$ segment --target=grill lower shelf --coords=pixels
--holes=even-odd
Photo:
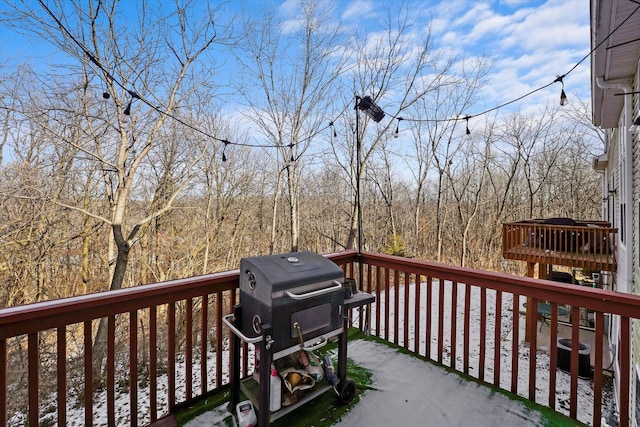
[[[288,406],[284,406],[279,410],[270,414],[269,421],[273,422],[281,417],[286,415],[308,402],[333,389],[333,387],[324,381],[319,382],[312,388],[305,391],[304,397],[297,402]],[[253,404],[255,409],[260,410],[259,399],[260,391],[259,384],[251,378],[246,378],[240,382],[240,389]]]

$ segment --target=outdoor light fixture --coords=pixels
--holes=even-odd
[[[329,124],[329,127],[332,128],[333,132],[332,131],[332,136],[333,138],[337,138],[337,133],[334,126],[334,122],[332,120]]]
[[[123,113],[124,115],[129,116],[131,113],[131,109],[132,101],[135,99],[141,99],[139,95],[135,92],[130,90],[127,90],[127,91],[132,98],[129,102]]]
[[[222,162],[226,162],[227,160],[226,153],[226,149],[227,147],[230,142],[226,140],[223,140],[224,145],[222,155]]]
[[[358,97],[357,100],[357,107],[364,112],[376,122],[380,122],[384,118],[385,114],[383,110],[377,105],[373,101],[370,96],[365,96],[364,98],[360,98],[358,103]]]
[[[294,146],[294,145],[292,142],[290,145],[289,143],[290,153],[291,153],[290,158],[290,162],[293,163],[295,162],[294,151],[293,152]]]
[[[630,127],[629,128],[629,132],[636,134],[637,133],[640,131],[640,114],[634,121]]]
[[[470,135],[471,133],[469,127],[469,116],[467,116],[465,117],[466,125],[466,129],[465,131],[466,135]]]
[[[131,97],[131,98],[122,114],[121,119],[125,123],[129,121],[129,116],[131,115],[131,111],[132,101],[135,99],[141,99],[141,98],[136,92],[129,90],[127,90],[127,91]],[[107,99],[106,96],[105,99]],[[104,98],[104,93],[103,96]]]
[[[362,152],[359,125],[359,117],[358,110],[363,111],[376,122],[380,122],[384,118],[385,114],[383,110],[377,105],[373,101],[368,95],[362,98],[356,95],[355,109],[356,113],[356,126],[355,130],[356,136],[356,197],[357,219],[357,247],[359,259],[359,285],[361,286],[363,282],[362,242],[362,219],[361,192],[361,150]]]

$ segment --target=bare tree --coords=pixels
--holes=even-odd
[[[425,123],[414,123],[415,149],[418,158],[419,172],[416,176],[418,191],[422,191],[429,170],[428,165],[432,164],[437,175],[435,217],[436,260],[441,262],[443,247],[443,232],[445,213],[447,206],[446,200],[450,195],[446,178],[466,137],[462,128],[466,114],[465,111],[471,107],[484,83],[485,78],[491,64],[486,58],[478,58],[469,61],[463,60],[454,65],[454,58],[448,58],[442,71],[437,74],[437,84],[430,86],[430,96],[419,100],[413,111],[419,113]],[[418,192],[416,200],[421,197]],[[423,147],[426,142],[428,149]],[[430,159],[424,158],[431,155]]]
[[[460,237],[458,242],[459,264],[462,268],[466,265],[469,252],[468,243],[471,228],[478,214],[482,200],[491,144],[490,140],[484,140],[484,147],[477,149],[473,145],[476,140],[469,138],[470,145],[463,147],[457,162],[457,170],[452,171],[452,168],[447,168],[446,173],[450,182],[457,222],[455,228]],[[450,243],[456,242],[451,238]]]
[[[383,107],[388,116],[399,117],[431,92],[439,83],[438,71],[440,56],[433,48],[430,31],[421,38],[414,39],[411,11],[404,5],[397,10],[388,10],[379,32],[358,34],[349,39],[353,50],[354,70],[350,76],[354,93],[358,96],[370,96],[375,103]],[[354,194],[360,185],[359,180],[366,175],[367,164],[395,123],[391,120],[384,120],[372,130],[370,117],[364,116],[356,135],[352,118],[347,119],[350,128],[354,130],[348,150],[350,154],[347,158],[337,159],[350,178]],[[355,248],[355,239],[358,229],[357,219],[360,214],[358,204],[353,202],[351,217],[351,230],[346,247]],[[396,108],[385,108],[389,103],[394,103]],[[432,76],[435,72],[436,77],[432,79],[423,76]],[[356,154],[356,147],[361,151]]]
[[[244,50],[237,56],[243,71],[239,90],[249,108],[247,118],[254,122],[258,129],[275,148],[278,154],[273,166],[278,172],[273,197],[273,218],[271,244],[272,252],[274,248],[276,224],[276,215],[280,201],[280,182],[284,179],[288,209],[288,218],[290,249],[297,252],[299,245],[299,197],[300,165],[304,160],[302,156],[309,148],[314,136],[326,120],[325,112],[332,101],[333,87],[344,66],[344,60],[340,53],[338,41],[340,35],[339,26],[333,23],[330,9],[325,8],[326,4],[308,0],[302,0],[300,4],[300,15],[294,17],[285,25],[277,19],[272,9],[261,19],[247,19],[244,26],[246,34],[242,46]]]
[[[104,196],[108,202],[108,212],[98,212],[81,204],[69,204],[57,198],[53,201],[70,209],[79,211],[109,225],[112,231],[111,289],[121,288],[124,281],[131,249],[142,226],[168,212],[177,196],[193,176],[193,159],[183,159],[190,163],[172,177],[172,183],[160,182],[162,194],[161,199],[141,215],[129,205],[136,189],[138,176],[164,134],[167,121],[180,113],[179,107],[188,105],[190,89],[198,85],[196,78],[211,79],[213,68],[209,64],[198,66],[198,61],[209,50],[224,39],[219,33],[221,27],[216,22],[216,9],[209,9],[205,14],[198,3],[198,15],[192,12],[193,3],[176,4],[174,10],[157,13],[146,2],[139,5],[136,27],[129,19],[120,19],[124,12],[115,2],[75,3],[61,2],[41,3],[34,8],[30,1],[15,5],[4,12],[14,27],[50,41],[61,50],[78,59],[81,66],[78,71],[84,88],[79,95],[80,111],[74,111],[86,119],[76,133],[58,135],[61,142],[73,148],[94,163],[102,175]],[[107,326],[101,322],[94,349],[99,370]],[[104,93],[104,102],[96,108],[96,89]],[[95,77],[103,82],[97,88],[92,86]]]

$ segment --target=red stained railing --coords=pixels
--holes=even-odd
[[[77,421],[77,406],[83,412],[82,424],[90,425],[105,422],[109,425],[150,424],[228,383],[227,331],[223,329],[221,319],[237,302],[238,271],[233,271],[23,306],[0,309],[0,424],[38,424],[43,420],[60,425],[69,424],[72,414]],[[618,319],[620,337],[615,358],[618,368],[620,425],[628,426],[630,363],[630,320],[640,318],[640,297],[591,288],[456,267],[365,252],[361,258],[353,250],[329,255],[351,277],[362,275],[361,289],[377,296],[375,305],[349,314],[361,328],[369,318],[374,334],[451,368],[557,410],[556,399],[563,387],[568,387],[568,415],[577,420],[585,404],[579,389],[589,388],[590,424],[599,425],[602,411],[605,316]],[[538,324],[535,314],[530,314],[529,330],[530,342],[523,342],[525,320],[521,313],[520,296],[529,298],[535,308],[539,300],[550,302],[550,343],[558,339],[559,307],[571,308],[570,327],[572,342],[570,374],[557,371],[558,349],[552,344],[547,356],[536,353]],[[592,380],[578,378],[581,309],[595,312],[594,371]],[[104,378],[95,378],[92,349],[100,318],[107,318],[107,344]],[[241,355],[243,376],[252,368],[246,344]],[[547,399],[539,396],[540,390],[549,389]],[[127,405],[123,405],[122,396],[128,396]]]
[[[604,373],[603,360],[605,352],[605,317],[618,320],[620,335],[614,362],[617,366],[616,378],[619,400],[620,426],[629,425],[630,346],[630,320],[640,318],[640,297],[601,289],[457,267],[377,254],[365,253],[362,258],[369,288],[378,296],[373,315],[375,319],[374,334],[401,345],[410,351],[468,375],[557,410],[556,398],[561,391],[569,396],[567,415],[575,419],[585,416],[585,405],[590,413],[589,420],[580,420],[597,426],[601,424]],[[546,300],[551,308],[548,320],[549,334],[548,356],[538,354],[538,313],[529,313],[529,323],[522,312],[521,297],[527,297],[533,307]],[[571,332],[570,373],[558,372],[558,342],[559,306],[570,313],[563,323]],[[592,357],[594,369],[592,379],[579,378],[579,346],[584,333],[593,333]],[[580,313],[594,313],[594,328],[581,327]],[[411,317],[413,323],[397,322],[397,307],[404,311],[404,318]],[[524,342],[524,327],[528,323],[530,341]],[[548,396],[543,399],[537,395],[540,390],[548,390]],[[404,283],[404,293],[397,290],[398,282]],[[588,389],[588,402],[579,390]],[[412,289],[407,297],[407,282]],[[389,302],[389,295],[394,295],[396,300]],[[398,295],[405,296],[398,302]],[[568,380],[560,381],[559,375]],[[396,312],[389,312],[392,306]]]
[[[69,420],[69,413],[81,401],[84,414],[81,422],[86,425],[97,424],[96,416],[104,410],[107,425],[150,423],[179,405],[224,384],[222,368],[224,348],[221,317],[234,305],[238,277],[237,272],[210,275],[95,294],[8,308],[0,309],[0,425],[21,424],[38,425],[45,418],[54,424],[65,425]],[[107,344],[104,361],[104,377],[94,373],[93,347],[96,331],[100,318],[106,318]],[[116,398],[128,389],[129,407],[126,413],[118,413]],[[209,369],[207,356],[210,352],[215,354],[215,371]],[[48,399],[43,390],[55,388],[55,400]],[[176,361],[178,354],[184,362],[180,364],[184,373],[178,376]],[[199,366],[199,377],[192,380],[194,367]],[[140,393],[148,389],[148,397],[142,403]],[[166,377],[166,387],[159,387],[158,380]],[[15,415],[16,410],[26,409],[22,418]],[[28,374],[26,383],[20,382],[25,369]],[[23,395],[27,396],[28,407],[22,407]],[[102,399],[106,400],[104,409],[99,408]],[[139,388],[141,381],[148,385]],[[26,363],[22,355],[27,352]],[[199,383],[198,391],[192,387]],[[194,346],[194,337],[199,345]]]

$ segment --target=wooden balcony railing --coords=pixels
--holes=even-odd
[[[227,331],[222,329],[221,317],[236,303],[238,272],[234,271],[0,310],[0,424],[37,424],[42,421],[63,426],[80,411],[83,424],[131,425],[148,424],[224,386],[228,381]],[[630,320],[640,318],[640,297],[608,291],[510,275],[467,269],[365,252],[361,258],[353,250],[329,255],[351,277],[359,276],[362,261],[363,290],[375,293],[378,299],[368,312],[349,313],[360,326],[368,313],[374,334],[451,368],[562,412],[557,402],[561,388],[567,383],[568,415],[576,420],[584,411],[583,387],[589,389],[589,422],[597,426],[601,423],[605,345],[605,318],[616,319],[620,332],[615,359],[620,375],[616,379],[621,427],[629,424],[630,344]],[[522,342],[524,320],[520,313],[520,297],[550,302],[550,340],[555,343],[559,322],[558,305],[571,309],[571,369],[569,375],[557,371],[558,350],[550,345],[548,357],[537,352],[537,323],[532,313],[530,343]],[[594,312],[593,379],[579,379],[578,346],[583,332],[578,323],[581,310]],[[94,369],[93,340],[100,318],[107,318],[106,378],[95,378]],[[243,374],[247,375],[250,364],[246,345],[240,358]],[[550,390],[541,403],[540,389]]]
[[[616,271],[616,240],[617,228],[611,228],[607,222],[597,221],[576,222],[572,225],[560,225],[549,223],[545,220],[526,220],[503,224],[503,258],[552,265],[559,265],[589,269],[593,270]]]

